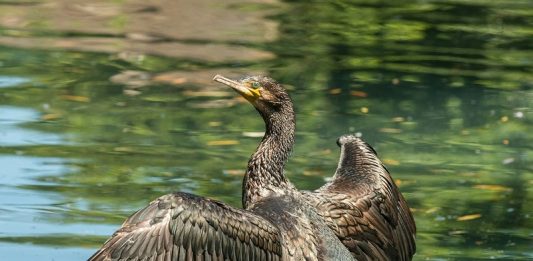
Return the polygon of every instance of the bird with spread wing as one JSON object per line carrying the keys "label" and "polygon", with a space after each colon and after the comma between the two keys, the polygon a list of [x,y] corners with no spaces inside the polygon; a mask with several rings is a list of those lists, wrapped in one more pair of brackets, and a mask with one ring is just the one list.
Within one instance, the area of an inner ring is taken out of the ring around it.
{"label": "bird with spread wing", "polygon": [[238,209],[218,201],[185,193],[175,193],[162,196],[128,218],[124,223],[89,260],[410,260],[415,252],[415,224],[406,202],[372,148],[359,138],[350,135],[339,137],[338,144],[341,148],[341,159],[332,181],[313,192],[297,190],[284,174],[284,168],[294,143],[295,119],[292,101],[283,87],[272,78],[259,76],[249,77],[236,81],[217,75],[214,80],[229,86],[251,103],[263,118],[266,129],[265,135],[249,161],[243,182],[243,209]]}

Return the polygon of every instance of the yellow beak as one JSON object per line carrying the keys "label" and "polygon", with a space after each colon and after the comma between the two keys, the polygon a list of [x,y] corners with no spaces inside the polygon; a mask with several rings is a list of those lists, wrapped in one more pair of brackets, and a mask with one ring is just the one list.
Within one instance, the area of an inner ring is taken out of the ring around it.
{"label": "yellow beak", "polygon": [[241,83],[224,77],[220,75],[216,75],[213,79],[215,81],[219,82],[228,86],[235,90],[238,93],[245,98],[250,102],[254,102],[261,95],[258,89],[254,89]]}

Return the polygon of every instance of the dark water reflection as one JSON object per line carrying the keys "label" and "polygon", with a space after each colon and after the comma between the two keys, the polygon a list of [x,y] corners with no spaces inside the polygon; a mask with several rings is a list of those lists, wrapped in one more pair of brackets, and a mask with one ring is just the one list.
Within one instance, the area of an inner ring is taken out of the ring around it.
{"label": "dark water reflection", "polygon": [[533,4],[529,1],[335,1],[310,4],[305,1],[270,2],[166,1],[156,4],[141,4],[133,1],[84,3],[80,1],[53,0],[44,2],[0,2],[0,166],[0,253],[14,260],[71,260],[87,258],[129,214],[157,196],[178,190],[220,199],[239,207],[241,180],[246,161],[258,142],[263,125],[253,108],[210,80],[216,72],[234,77],[257,73],[268,74],[288,85],[296,105],[298,123],[296,148],[286,171],[300,189],[314,189],[334,172],[338,157],[335,139],[343,133],[358,132],[375,147],[397,181],[414,212],[418,228],[416,260],[533,259],[533,170],[532,166],[533,72]]}

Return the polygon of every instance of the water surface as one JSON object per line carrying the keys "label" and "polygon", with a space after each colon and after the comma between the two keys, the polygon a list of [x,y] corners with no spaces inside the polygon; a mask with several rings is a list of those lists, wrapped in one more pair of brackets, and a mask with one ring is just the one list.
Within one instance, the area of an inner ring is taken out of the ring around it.
{"label": "water surface", "polygon": [[184,191],[221,200],[240,207],[242,175],[248,158],[260,140],[263,123],[253,108],[235,94],[210,80],[216,73],[235,78],[250,74],[268,74],[286,85],[294,99],[297,115],[296,146],[286,172],[299,189],[315,189],[333,174],[338,158],[337,137],[346,133],[359,133],[376,149],[402,191],[414,213],[418,228],[416,260],[533,260],[533,131],[533,2],[525,1],[456,0],[452,1],[337,1],[313,3],[306,1],[164,1],[149,3],[138,1],[74,1],[52,0],[20,2],[0,1],[0,211],[0,253],[9,260],[83,260],[90,256],[127,216],[156,197],[174,191]]}

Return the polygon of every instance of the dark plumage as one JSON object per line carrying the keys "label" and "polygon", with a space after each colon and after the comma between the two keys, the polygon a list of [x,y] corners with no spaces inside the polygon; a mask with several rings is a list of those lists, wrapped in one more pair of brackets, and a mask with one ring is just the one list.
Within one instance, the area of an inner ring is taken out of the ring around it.
{"label": "dark plumage", "polygon": [[341,148],[341,154],[339,163],[332,181],[313,192],[304,192],[305,197],[317,210],[318,214],[324,218],[330,227],[357,260],[411,260],[416,248],[415,241],[416,228],[414,220],[405,200],[394,183],[389,173],[378,158],[373,148],[361,139],[352,135],[346,135],[339,138],[337,143]]}
{"label": "dark plumage", "polygon": [[218,201],[208,199],[185,193],[176,193],[163,196],[150,203],[147,207],[137,212],[127,219],[122,226],[89,260],[222,260],[226,259],[235,260],[281,260],[282,252],[280,238],[280,230],[270,222],[247,211],[230,207]]}
{"label": "dark plumage", "polygon": [[252,103],[265,121],[266,132],[261,142],[249,161],[243,184],[243,202],[244,210],[231,207],[220,202],[184,193],[176,193],[162,196],[131,216],[90,260],[355,260],[409,260],[414,253],[415,247],[414,239],[415,225],[405,201],[371,147],[355,136],[343,136],[338,141],[341,151],[341,158],[333,180],[314,192],[298,191],[284,175],[283,170],[294,143],[295,120],[292,102],[284,89],[269,77],[248,77],[238,82],[216,75],[214,80],[228,85]]}

